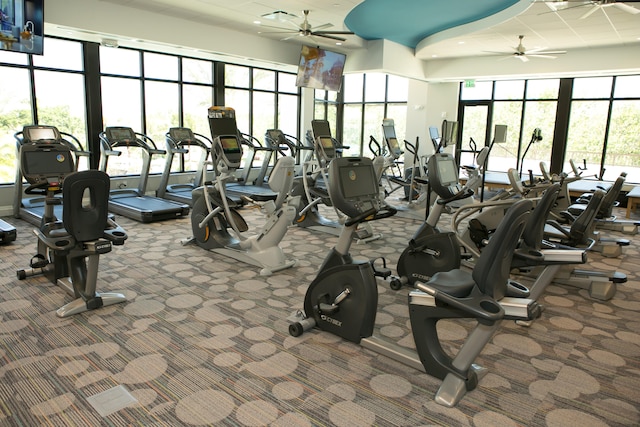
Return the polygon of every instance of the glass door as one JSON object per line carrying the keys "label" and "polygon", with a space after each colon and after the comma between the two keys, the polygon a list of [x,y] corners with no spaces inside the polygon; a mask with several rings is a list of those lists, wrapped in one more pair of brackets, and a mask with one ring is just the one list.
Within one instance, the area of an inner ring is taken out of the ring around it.
{"label": "glass door", "polygon": [[490,101],[476,101],[470,102],[462,100],[458,118],[458,137],[456,151],[456,160],[460,166],[469,165],[475,165],[475,156],[477,151],[490,144],[490,127],[492,112],[492,106]]}

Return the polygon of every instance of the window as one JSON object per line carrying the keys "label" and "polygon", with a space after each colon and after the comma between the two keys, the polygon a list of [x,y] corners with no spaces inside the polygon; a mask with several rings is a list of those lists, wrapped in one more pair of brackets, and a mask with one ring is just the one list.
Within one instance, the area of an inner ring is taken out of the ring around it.
{"label": "window", "polygon": [[116,75],[138,77],[141,75],[140,60],[140,52],[135,50],[120,48],[109,48],[111,47],[100,46],[99,52],[100,60],[100,69],[102,74],[112,74]]}
{"label": "window", "polygon": [[[394,118],[396,133],[402,144],[406,130],[406,109],[408,94],[408,78],[377,73],[356,74],[345,74],[340,101],[337,92],[315,91],[315,118],[326,118],[330,123],[334,137],[350,148],[345,153],[345,155],[370,155],[369,143],[371,135],[381,144],[385,143],[382,133],[382,119],[387,118]],[[342,112],[342,126],[340,129],[336,119],[339,108]]]}
{"label": "window", "polygon": [[[11,84],[5,84],[0,92],[0,116],[2,120],[0,124],[0,183],[11,183],[15,182],[16,158],[16,146],[14,137],[15,133],[22,130],[23,125],[33,123],[33,119],[31,111],[31,87],[28,69],[7,67],[0,66],[0,82],[11,82]],[[4,59],[4,55],[0,55],[0,60]]]}
{"label": "window", "polygon": [[[22,130],[24,125],[37,123],[57,126],[61,132],[65,132],[77,137],[83,147],[87,150],[84,81],[82,43],[49,37],[44,55],[38,56],[0,51],[0,81],[4,82],[0,91],[0,162],[0,183],[13,183],[15,179],[16,153],[14,134]],[[35,108],[35,118],[32,112]]]}
{"label": "window", "polygon": [[178,57],[168,55],[144,52],[143,58],[144,62],[144,75],[148,80],[149,78],[178,81]]}
{"label": "window", "polygon": [[[494,146],[489,159],[489,170],[505,171],[510,167],[519,167],[524,172],[531,169],[538,174],[540,161],[550,162],[552,152],[564,154],[563,170],[568,171],[570,158],[581,164],[584,158],[587,163],[587,171],[582,176],[586,178],[596,178],[613,181],[623,172],[627,172],[627,183],[640,183],[640,145],[637,138],[640,133],[640,75],[606,76],[563,79],[562,83],[572,87],[571,94],[559,99],[561,79],[538,79],[522,81],[494,81],[493,96],[487,101],[483,100],[491,91],[484,83],[477,93],[478,84],[473,88],[479,99],[471,98],[471,88],[461,87],[461,112],[481,99],[492,109],[491,119],[483,129],[496,124],[508,125],[507,143]],[[478,121],[463,115],[464,119],[461,125],[463,137],[478,126]],[[522,157],[536,128],[541,128],[543,140],[532,144],[523,161]],[[559,103],[569,106],[569,118],[555,118]],[[555,127],[565,120],[567,132],[554,135]],[[524,99],[520,99],[522,91],[524,82]]]}
{"label": "window", "polygon": [[210,61],[201,60],[189,58],[182,58],[182,79],[184,82],[195,83],[200,83],[209,85],[213,85],[213,63]]}

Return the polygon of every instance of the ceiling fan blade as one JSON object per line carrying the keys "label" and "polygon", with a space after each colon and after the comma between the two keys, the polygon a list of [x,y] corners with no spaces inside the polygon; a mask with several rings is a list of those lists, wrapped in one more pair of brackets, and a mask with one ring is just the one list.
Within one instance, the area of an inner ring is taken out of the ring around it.
{"label": "ceiling fan blade", "polygon": [[528,54],[530,53],[538,55],[545,55],[550,54],[552,55],[565,54],[568,52],[566,51],[539,51],[537,52],[528,52]]}
{"label": "ceiling fan blade", "polygon": [[322,33],[321,31],[320,33],[314,32],[310,32],[310,35],[335,40],[343,42],[347,40],[344,38],[331,35]]}
{"label": "ceiling fan blade", "polygon": [[602,7],[598,5],[596,5],[586,12],[586,13],[579,17],[579,19],[584,19],[588,17]]}
{"label": "ceiling fan blade", "polygon": [[540,48],[529,49],[528,48],[526,52],[527,54],[531,53],[534,53],[543,51],[548,48],[546,47],[538,47]]}
{"label": "ceiling fan blade", "polygon": [[355,33],[348,31],[314,31],[316,30],[312,31],[316,34],[331,34],[335,35],[340,34],[348,35],[352,35]]}
{"label": "ceiling fan blade", "polygon": [[532,54],[526,56],[532,57],[548,59],[556,59],[557,57],[555,56],[543,54]]}
{"label": "ceiling fan blade", "polygon": [[333,26],[334,25],[330,23],[326,23],[312,28],[312,32],[313,30],[314,32],[320,29],[328,28]]}
{"label": "ceiling fan blade", "polygon": [[636,14],[640,13],[640,9],[630,6],[624,3],[619,3],[617,2],[613,4],[613,6],[626,12],[632,14]]}
{"label": "ceiling fan blade", "polygon": [[264,28],[268,28],[277,29],[283,31],[296,31],[296,30],[280,27],[268,25],[260,24],[259,27]]}
{"label": "ceiling fan blade", "polygon": [[298,31],[291,31],[285,30],[287,31],[261,31],[257,33],[260,34],[290,34],[295,35],[299,33]]}

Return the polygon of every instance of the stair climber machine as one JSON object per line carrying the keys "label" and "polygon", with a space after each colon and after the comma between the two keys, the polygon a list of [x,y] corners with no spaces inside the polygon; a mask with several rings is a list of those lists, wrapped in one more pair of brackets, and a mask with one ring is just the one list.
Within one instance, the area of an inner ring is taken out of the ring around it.
{"label": "stair climber machine", "polygon": [[[56,127],[47,125],[25,125],[22,131],[18,132],[14,135],[16,142],[16,176],[14,188],[13,211],[15,217],[23,219],[35,226],[41,226],[46,203],[44,194],[36,195],[25,195],[23,189],[23,182],[25,178],[22,173],[22,167],[20,159],[20,150],[23,144],[56,144],[65,146],[70,149],[75,161],[75,170],[78,170],[80,164],[83,160],[88,164],[89,153],[75,136],[65,132],[60,132]],[[54,206],[54,213],[58,218],[62,218],[62,204],[58,204]]]}
{"label": "stair climber machine", "polygon": [[[514,204],[497,233],[498,239],[491,244],[486,256],[479,260],[472,273],[456,269],[435,274],[427,283],[417,282],[416,287],[409,295],[410,322],[417,352],[384,340],[373,335],[378,301],[377,277],[387,277],[391,274],[387,268],[375,269],[372,261],[354,261],[348,252],[358,223],[386,218],[395,214],[396,210],[383,204],[379,195],[378,184],[371,160],[364,158],[340,158],[332,161],[329,169],[331,197],[335,204],[348,218],[335,246],[326,257],[316,277],[307,289],[304,300],[304,310],[299,310],[288,318],[290,334],[297,337],[314,326],[443,380],[435,398],[437,403],[450,407],[455,406],[467,392],[474,389],[487,370],[473,363],[505,318],[531,320],[540,316],[540,307],[536,302],[525,298],[506,297],[509,264],[532,204],[528,199]],[[437,324],[440,319],[476,319],[476,326],[453,358],[444,351],[438,335]]]}
{"label": "stair climber machine", "polygon": [[[63,144],[29,143],[22,146],[20,152],[21,171],[30,185],[25,191],[29,194],[45,194],[45,207],[42,225],[34,231],[37,237],[37,254],[32,258],[29,269],[17,271],[17,278],[22,280],[35,275],[42,274],[73,296],[75,300],[56,310],[59,317],[64,317],[127,301],[121,293],[97,293],[96,286],[100,255],[110,252],[113,245],[123,245],[127,237],[126,232],[108,216],[108,203],[110,180],[105,172],[94,170],[75,172],[72,150]],[[62,221],[54,216],[54,207],[64,202]],[[55,196],[62,192],[62,199]]]}
{"label": "stair climber machine", "polygon": [[[312,138],[314,146],[314,155],[315,159],[304,163],[302,176],[296,177],[292,190],[292,195],[300,196],[300,205],[296,219],[295,224],[304,228],[336,235],[340,234],[341,224],[345,219],[339,210],[335,209],[328,191],[328,182],[327,167],[333,159],[340,157],[343,147],[332,137],[328,120],[312,120]],[[363,223],[354,236],[358,243],[364,243],[380,239],[382,235],[372,231],[370,224]],[[337,217],[337,221],[326,218],[317,207],[321,204],[334,208]]]}
{"label": "stair climber machine", "polygon": [[[296,216],[296,207],[299,202],[299,197],[290,197],[289,194],[293,180],[295,161],[291,156],[280,157],[270,174],[268,182],[270,190],[278,195],[276,199],[263,202],[253,202],[259,204],[262,212],[266,214],[266,222],[259,233],[248,237],[242,234],[248,230],[248,225],[237,210],[238,206],[226,196],[227,182],[235,179],[235,172],[240,166],[242,155],[242,146],[237,135],[217,136],[213,137],[212,154],[213,166],[216,172],[216,178],[212,186],[203,178],[204,186],[193,190],[193,206],[191,217],[193,238],[183,241],[183,245],[193,241],[203,248],[261,268],[260,275],[268,275],[295,265],[296,261],[287,259],[279,244]],[[218,120],[210,117],[210,121]]]}
{"label": "stair climber machine", "polygon": [[127,155],[132,155],[132,151],[138,150],[142,158],[142,168],[140,174],[138,189],[119,188],[110,190],[109,205],[109,211],[145,223],[183,217],[188,215],[190,208],[188,204],[147,195],[146,192],[152,156],[165,154],[164,150],[158,149],[153,140],[145,134],[134,132],[130,127],[107,127],[100,134],[101,150],[100,171],[107,172],[109,158],[122,155],[125,150]]}

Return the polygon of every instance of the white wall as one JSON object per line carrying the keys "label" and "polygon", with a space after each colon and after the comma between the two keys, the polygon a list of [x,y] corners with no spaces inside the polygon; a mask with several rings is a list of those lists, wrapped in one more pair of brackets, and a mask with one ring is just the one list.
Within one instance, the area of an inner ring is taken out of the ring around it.
{"label": "white wall", "polygon": [[445,83],[429,83],[413,79],[409,81],[408,95],[406,132],[405,139],[412,143],[419,137],[420,145],[419,155],[433,154],[433,149],[428,130],[429,126],[437,126],[440,130],[443,119],[455,121],[457,117],[458,95],[459,84],[451,82]]}
{"label": "white wall", "polygon": [[[103,39],[103,34],[111,35],[118,40],[120,45],[155,50],[159,47],[164,51],[192,56],[209,58],[213,55],[217,55],[214,59],[220,59],[229,62],[239,61],[267,65],[277,69],[284,66],[290,71],[294,70],[299,58],[300,45],[272,40],[255,35],[204,24],[189,20],[119,5],[115,3],[96,0],[47,0],[45,8],[46,34],[99,42]],[[159,44],[147,44],[138,40],[154,41]]]}

